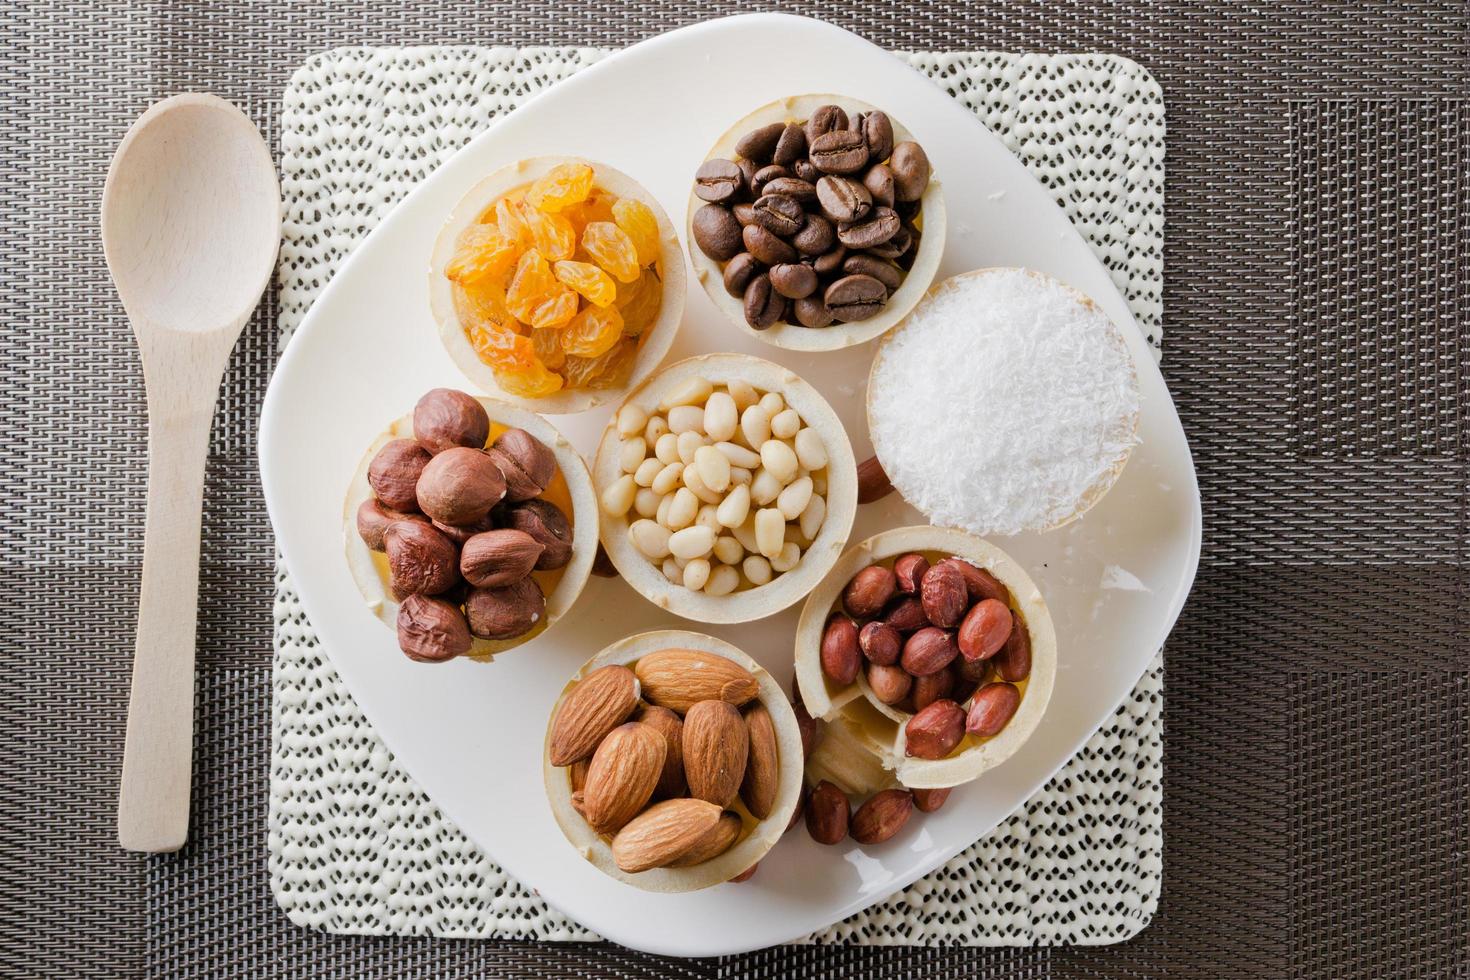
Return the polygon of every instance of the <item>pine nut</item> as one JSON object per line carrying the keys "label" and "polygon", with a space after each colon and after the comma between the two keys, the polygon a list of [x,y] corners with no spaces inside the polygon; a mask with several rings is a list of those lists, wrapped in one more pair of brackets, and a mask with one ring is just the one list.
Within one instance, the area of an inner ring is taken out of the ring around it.
{"label": "pine nut", "polygon": [[801,428],[801,418],[793,409],[787,408],[773,416],[771,420],[771,430],[774,437],[782,439],[790,439],[796,436]]}
{"label": "pine nut", "polygon": [[759,404],[771,419],[785,408],[785,403],[782,395],[777,391],[768,392],[761,396]]}
{"label": "pine nut", "polygon": [[715,505],[706,503],[699,507],[694,523],[700,526],[707,527],[718,537],[725,529],[716,516],[717,509]]}
{"label": "pine nut", "polygon": [[779,556],[784,545],[785,518],[774,508],[764,508],[756,512],[754,528],[758,552],[768,558]]}
{"label": "pine nut", "polygon": [[685,380],[676,386],[660,403],[660,410],[668,411],[678,406],[687,406],[703,404],[713,391],[713,386],[709,380],[701,377],[694,377]]}
{"label": "pine nut", "polygon": [[713,569],[703,591],[708,595],[717,597],[727,595],[735,591],[739,584],[739,573],[734,566],[723,564]]}
{"label": "pine nut", "polygon": [[758,453],[754,451],[727,441],[717,442],[715,448],[725,456],[732,466],[752,469],[759,465],[760,459]]}
{"label": "pine nut", "polygon": [[617,427],[619,434],[625,437],[631,437],[642,433],[648,421],[648,413],[638,405],[630,403],[624,405],[619,411],[617,421]]}
{"label": "pine nut", "polygon": [[695,525],[676,532],[671,535],[668,542],[669,549],[675,557],[687,560],[704,557],[712,551],[715,535],[709,528]]}
{"label": "pine nut", "polygon": [[819,434],[811,428],[804,428],[796,434],[794,442],[796,454],[802,467],[810,471],[822,469],[827,465],[828,459],[824,444]]}
{"label": "pine nut", "polygon": [[738,409],[742,411],[747,407],[756,403],[759,399],[759,395],[750,384],[742,380],[731,380],[726,386]]}
{"label": "pine nut", "polygon": [[737,527],[744,523],[749,512],[751,497],[749,488],[744,485],[736,485],[726,496],[719,506],[717,512],[717,516],[721,524],[726,527]]}
{"label": "pine nut", "polygon": [[668,421],[661,415],[652,415],[649,419],[644,432],[644,437],[647,444],[654,445],[661,436],[669,431]]}
{"label": "pine nut", "polygon": [[777,499],[776,505],[786,520],[791,521],[797,520],[803,512],[812,498],[812,480],[808,477],[801,477],[790,484],[782,490]]}
{"label": "pine nut", "polygon": [[704,406],[705,410],[704,426],[706,432],[712,440],[721,441],[730,439],[734,434],[738,426],[738,412],[735,401],[727,392],[717,392],[710,395]]}
{"label": "pine nut", "polygon": [[765,506],[777,498],[782,488],[781,482],[765,469],[762,468],[755,473],[751,483],[751,496],[754,503],[760,506]]}
{"label": "pine nut", "polygon": [[699,474],[701,482],[713,492],[722,493],[728,488],[730,481],[730,461],[720,452],[712,446],[701,446],[695,451],[693,461]]}
{"label": "pine nut", "polygon": [[647,456],[647,445],[642,436],[623,440],[619,450],[619,461],[621,472],[629,474],[634,473]]}
{"label": "pine nut", "polygon": [[683,468],[682,478],[685,485],[694,492],[699,499],[707,503],[716,504],[720,503],[722,499],[720,494],[713,491],[704,484],[702,479],[699,475],[697,467],[692,463]]}
{"label": "pine nut", "polygon": [[673,463],[679,461],[678,448],[678,436],[667,431],[664,435],[660,436],[655,445],[655,457],[665,464]]}
{"label": "pine nut", "polygon": [[773,574],[771,563],[765,557],[758,555],[753,555],[745,558],[741,566],[746,578],[754,585],[758,586],[766,584],[772,580]]}
{"label": "pine nut", "polygon": [[810,541],[815,539],[825,519],[826,514],[825,501],[823,497],[814,493],[799,518],[799,528],[802,535]]}
{"label": "pine nut", "polygon": [[667,558],[662,562],[661,570],[665,577],[671,584],[678,585],[682,584],[682,570],[673,558]]}
{"label": "pine nut", "polygon": [[789,571],[797,565],[801,556],[801,548],[794,542],[785,542],[776,556],[771,558],[771,565],[774,571],[783,573]]}
{"label": "pine nut", "polygon": [[740,563],[745,554],[745,549],[736,538],[730,535],[723,535],[718,537],[713,547],[714,556],[721,562],[728,565],[734,565]]}
{"label": "pine nut", "polygon": [[677,451],[678,461],[685,465],[692,463],[699,448],[705,445],[705,438],[696,431],[687,431],[677,435]]}
{"label": "pine nut", "polygon": [[687,487],[680,487],[671,498],[671,502],[667,512],[665,525],[676,531],[689,526],[694,520],[699,508],[699,501]]}
{"label": "pine nut", "polygon": [[620,517],[626,514],[633,504],[638,488],[631,475],[625,474],[605,489],[602,498],[602,505],[605,512],[610,515]]}
{"label": "pine nut", "polygon": [[731,532],[745,551],[752,553],[759,553],[755,533],[754,512],[747,517],[746,521],[737,527],[731,528]]}
{"label": "pine nut", "polygon": [[661,497],[648,488],[638,488],[634,502],[634,509],[642,518],[653,518],[656,514]]}
{"label": "pine nut", "polygon": [[760,453],[763,469],[771,474],[783,487],[793,481],[798,476],[799,464],[795,451],[787,444],[775,439],[770,439],[761,444]]}
{"label": "pine nut", "polygon": [[660,499],[658,508],[655,519],[657,523],[669,529],[668,515],[673,499],[672,495],[663,495]]}
{"label": "pine nut", "polygon": [[650,487],[664,465],[656,459],[645,459],[634,472],[633,476],[636,484],[643,487]]}
{"label": "pine nut", "polygon": [[654,521],[644,519],[633,522],[629,529],[630,538],[636,548],[648,558],[658,560],[668,556],[670,531]]}
{"label": "pine nut", "polygon": [[701,558],[688,561],[683,571],[683,584],[685,588],[695,591],[701,590],[707,582],[711,574],[711,565],[707,560]]}
{"label": "pine nut", "polygon": [[770,438],[770,415],[758,404],[745,409],[741,417],[741,431],[749,445],[753,448],[758,447]]}
{"label": "pine nut", "polygon": [[731,471],[730,481],[732,485],[749,485],[753,479],[753,475],[750,470],[742,467],[732,466]]}
{"label": "pine nut", "polygon": [[678,485],[683,468],[678,462],[662,465],[649,487],[661,495],[671,493]]}
{"label": "pine nut", "polygon": [[677,433],[682,433],[688,431],[702,431],[704,411],[702,407],[689,405],[683,405],[672,408],[668,414],[668,423],[670,431]]}

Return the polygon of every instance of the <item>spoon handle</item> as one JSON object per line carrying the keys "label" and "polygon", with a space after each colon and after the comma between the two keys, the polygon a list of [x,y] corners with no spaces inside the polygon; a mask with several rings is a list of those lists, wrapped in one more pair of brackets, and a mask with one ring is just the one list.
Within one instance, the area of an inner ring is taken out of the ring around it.
{"label": "spoon handle", "polygon": [[177,334],[170,342],[144,346],[144,371],[148,391],[149,435],[148,489],[143,564],[134,663],[118,810],[118,838],[123,849],[158,853],[180,849],[187,838],[192,757],[195,642],[203,485],[213,409],[228,348]]}

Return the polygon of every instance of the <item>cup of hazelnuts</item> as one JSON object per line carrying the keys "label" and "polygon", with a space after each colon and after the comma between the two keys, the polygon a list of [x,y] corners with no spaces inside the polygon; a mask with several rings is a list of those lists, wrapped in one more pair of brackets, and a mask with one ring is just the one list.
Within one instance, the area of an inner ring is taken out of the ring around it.
{"label": "cup of hazelnuts", "polygon": [[425,393],[411,413],[392,423],[368,448],[348,489],[344,511],[346,557],[355,582],[374,614],[396,631],[400,648],[412,661],[441,662],[464,656],[485,661],[540,634],[569,609],[583,588],[596,555],[599,513],[586,464],[560,433],[538,414],[452,389],[438,388]]}
{"label": "cup of hazelnuts", "polygon": [[798,626],[795,649],[796,673],[801,696],[811,715],[844,725],[854,736],[842,743],[853,751],[875,757],[902,785],[914,789],[953,787],[971,780],[1010,757],[1038,727],[1051,695],[1056,669],[1056,638],[1050,615],[1038,587],[1014,559],[988,542],[953,529],[918,526],[884,531],[847,551],[806,601]]}

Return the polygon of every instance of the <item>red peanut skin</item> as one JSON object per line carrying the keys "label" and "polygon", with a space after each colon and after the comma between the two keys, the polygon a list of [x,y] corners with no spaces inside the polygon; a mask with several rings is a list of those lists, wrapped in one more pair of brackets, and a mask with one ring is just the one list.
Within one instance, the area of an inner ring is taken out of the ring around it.
{"label": "red peanut skin", "polygon": [[953,638],[948,632],[936,627],[925,627],[911,635],[904,646],[901,662],[903,668],[916,677],[934,673],[944,669],[960,653]]}
{"label": "red peanut skin", "polygon": [[1014,621],[1010,636],[1002,650],[993,660],[997,675],[1003,680],[1014,683],[1026,680],[1031,672],[1032,656],[1030,637],[1026,624],[1017,616]]}
{"label": "red peanut skin", "polygon": [[823,779],[812,791],[807,800],[805,819],[809,834],[820,844],[835,845],[841,842],[847,835],[850,818],[850,804],[842,790],[830,782]]}
{"label": "red peanut skin", "polygon": [[1012,685],[1001,681],[983,686],[974,696],[966,721],[966,730],[979,737],[993,737],[1002,731],[1014,715],[1020,703],[1020,691]]}
{"label": "red peanut skin", "polygon": [[961,624],[957,634],[957,642],[961,653],[969,660],[986,660],[998,653],[1004,646],[1012,631],[1013,616],[1006,604],[994,599],[984,599],[971,608]]}
{"label": "red peanut skin", "polygon": [[850,618],[836,613],[829,620],[824,630],[820,650],[820,659],[823,673],[834,683],[844,687],[855,681],[862,661],[857,628]]}
{"label": "red peanut skin", "polygon": [[929,759],[943,759],[957,746],[964,736],[965,712],[954,701],[940,700],[917,712],[906,725],[906,756]]}

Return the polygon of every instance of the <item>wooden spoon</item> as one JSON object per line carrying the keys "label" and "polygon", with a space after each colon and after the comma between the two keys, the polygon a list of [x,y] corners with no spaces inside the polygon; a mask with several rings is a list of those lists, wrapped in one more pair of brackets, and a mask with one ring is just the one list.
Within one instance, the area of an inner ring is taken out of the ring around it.
{"label": "wooden spoon", "polygon": [[113,157],[103,195],[100,226],[107,263],[139,345],[147,394],[149,449],[147,515],[133,677],[119,801],[118,840],[125,849],[154,852],[178,850],[187,837],[191,768],[196,611],[202,495],[210,427],[221,378],[230,353],[274,269],[280,234],[280,197],[274,162],[255,124],[232,104],[209,94],[183,94],[152,105],[130,128]]}

